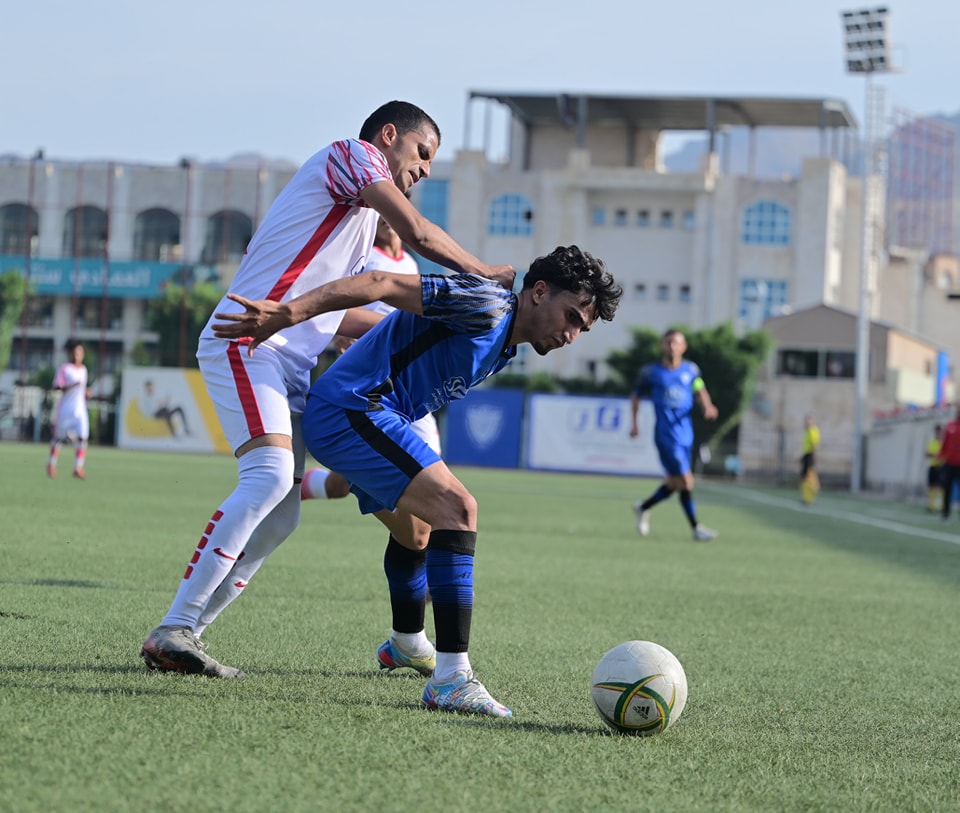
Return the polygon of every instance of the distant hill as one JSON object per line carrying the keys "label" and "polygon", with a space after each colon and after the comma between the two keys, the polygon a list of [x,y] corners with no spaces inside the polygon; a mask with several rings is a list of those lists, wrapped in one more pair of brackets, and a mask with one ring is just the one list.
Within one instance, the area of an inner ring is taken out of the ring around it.
{"label": "distant hill", "polygon": [[[820,155],[823,147],[827,154],[842,160],[850,166],[856,166],[859,150],[856,133],[839,131],[835,139],[829,130],[825,137],[825,145],[821,146],[821,135],[817,130],[786,128],[763,128],[755,131],[755,166],[753,174],[761,178],[775,178],[799,175],[804,158]],[[733,128],[718,136],[717,146],[722,171],[731,174],[749,174],[750,134],[749,128]],[[669,171],[685,172],[694,171],[700,166],[708,141],[705,136],[687,141],[680,148],[664,155],[664,164]],[[960,134],[960,111],[953,114],[931,114],[930,118],[952,125]],[[960,173],[960,138],[957,140],[958,153],[955,168]]]}

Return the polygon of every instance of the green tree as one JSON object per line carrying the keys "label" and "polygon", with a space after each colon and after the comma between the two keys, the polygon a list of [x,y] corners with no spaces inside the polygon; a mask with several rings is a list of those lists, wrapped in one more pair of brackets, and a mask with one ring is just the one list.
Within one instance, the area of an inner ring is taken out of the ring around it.
{"label": "green tree", "polygon": [[18,270],[10,270],[0,274],[0,370],[5,370],[9,362],[12,346],[12,342],[15,328],[20,318],[25,303],[27,287],[24,277]]}
{"label": "green tree", "polygon": [[[694,428],[699,443],[714,447],[732,430],[739,425],[741,414],[753,393],[758,370],[767,357],[772,344],[769,334],[762,331],[752,331],[738,338],[729,322],[721,325],[696,331],[677,326],[686,335],[688,346],[685,357],[699,366],[711,397],[719,412],[719,419],[713,423],[704,421],[698,409],[694,413]],[[662,334],[646,329],[634,329],[633,346],[621,351],[614,351],[607,360],[626,392],[630,390],[640,367],[661,357],[660,345]]]}
{"label": "green tree", "polygon": [[[157,332],[159,336],[157,362],[159,366],[180,367],[181,356],[186,367],[198,367],[195,355],[199,334],[222,297],[220,289],[212,283],[200,283],[187,290],[185,298],[182,286],[175,284],[168,285],[163,296],[151,301],[146,316],[146,322],[150,330]],[[183,351],[181,355],[181,339],[183,343]],[[185,320],[182,329],[181,318]]]}

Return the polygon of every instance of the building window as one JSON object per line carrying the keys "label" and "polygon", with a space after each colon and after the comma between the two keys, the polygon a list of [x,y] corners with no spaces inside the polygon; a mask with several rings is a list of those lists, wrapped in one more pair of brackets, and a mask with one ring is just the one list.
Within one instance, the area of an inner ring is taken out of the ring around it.
{"label": "building window", "polygon": [[[425,217],[443,229],[447,229],[449,201],[449,181],[444,179],[427,179],[414,187],[419,191],[418,208]],[[418,255],[417,259],[420,272],[424,274],[449,274],[449,270],[439,264]]]}
{"label": "building window", "polygon": [[674,225],[674,216],[672,211],[665,210],[660,213],[660,227],[666,229],[672,229]]}
{"label": "building window", "polygon": [[623,227],[627,225],[627,220],[628,218],[626,209],[616,209],[614,216],[614,225],[618,227]]}
{"label": "building window", "polygon": [[73,322],[73,328],[99,328],[113,330],[121,330],[123,325],[124,300],[116,298],[90,297],[81,297],[76,301]]}
{"label": "building window", "polygon": [[815,350],[779,350],[777,356],[777,375],[794,377],[813,378],[819,377],[819,370],[820,352]]}
{"label": "building window", "polygon": [[26,256],[32,253],[32,248],[38,234],[39,220],[36,210],[32,207],[22,204],[14,203],[0,207],[0,254],[7,255],[19,255]]}
{"label": "building window", "polygon": [[658,284],[656,290],[656,300],[660,302],[664,302],[669,300],[669,286],[666,284]]}
{"label": "building window", "polygon": [[650,226],[650,215],[649,210],[642,209],[637,212],[636,225],[642,228],[646,228]]}
{"label": "building window", "polygon": [[638,283],[634,285],[633,301],[638,302],[645,302],[647,299],[647,287],[645,283]]}
{"label": "building window", "polygon": [[66,257],[103,257],[106,249],[108,224],[106,211],[95,206],[80,206],[66,212],[63,231],[62,254]]}
{"label": "building window", "polygon": [[166,209],[154,208],[138,213],[135,220],[133,252],[135,260],[173,262],[181,260],[180,218],[174,213]]}
{"label": "building window", "polygon": [[746,208],[743,214],[741,239],[744,244],[784,246],[791,243],[791,213],[788,208],[772,200],[761,200]]}
{"label": "building window", "polygon": [[695,215],[693,210],[687,210],[683,212],[682,221],[682,228],[687,231],[693,230],[695,226]]}
{"label": "building window", "polygon": [[785,280],[741,279],[739,286],[739,295],[738,316],[742,319],[758,322],[756,326],[765,319],[782,313],[787,302],[788,285]]}
{"label": "building window", "polygon": [[605,209],[598,207],[593,210],[592,215],[592,224],[595,226],[603,226],[605,223]]}
{"label": "building window", "polygon": [[203,263],[239,263],[242,259],[252,235],[252,219],[243,213],[235,210],[225,210],[214,214],[207,220],[207,232],[202,257]]}
{"label": "building window", "polygon": [[678,298],[681,303],[690,303],[692,299],[691,285],[687,284],[681,284],[678,289]]}
{"label": "building window", "polygon": [[530,236],[532,232],[533,209],[532,202],[526,197],[515,194],[505,194],[494,199],[489,206],[488,234],[492,236]]}
{"label": "building window", "polygon": [[854,352],[836,351],[826,351],[826,377],[835,378],[851,379],[855,378],[856,357]]}

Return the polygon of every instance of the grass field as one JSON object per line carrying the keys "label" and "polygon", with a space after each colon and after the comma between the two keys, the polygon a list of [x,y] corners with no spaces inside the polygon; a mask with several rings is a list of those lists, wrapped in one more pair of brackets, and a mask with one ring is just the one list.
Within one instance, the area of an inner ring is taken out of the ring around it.
{"label": "grass field", "polygon": [[[374,520],[358,516],[352,500],[306,503],[301,527],[206,635],[214,656],[249,673],[243,682],[147,673],[137,656],[140,643],[165,612],[204,523],[235,480],[227,458],[147,454],[92,448],[86,483],[68,477],[73,450],[65,449],[58,480],[45,478],[43,446],[0,444],[0,811],[536,811],[946,811],[960,809],[960,519],[945,525],[916,506],[823,493],[814,509],[802,509],[794,492],[701,482],[696,492],[702,520],[722,532],[714,544],[693,544],[676,500],[654,509],[650,538],[637,537],[629,504],[652,491],[653,481],[467,469],[458,472],[481,502],[472,660],[480,678],[516,715],[507,721],[429,713],[418,707],[423,678],[377,672],[374,653],[391,626],[382,559],[386,535]],[[690,697],[682,717],[668,733],[647,739],[610,735],[592,708],[588,685],[593,666],[607,648],[633,638],[655,640],[674,652],[686,668]]]}

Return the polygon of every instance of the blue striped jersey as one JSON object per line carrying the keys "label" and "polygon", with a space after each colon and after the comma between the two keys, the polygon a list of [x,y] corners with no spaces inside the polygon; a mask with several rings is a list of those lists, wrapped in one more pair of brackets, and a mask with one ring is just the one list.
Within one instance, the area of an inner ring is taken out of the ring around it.
{"label": "blue striped jersey", "polygon": [[341,355],[310,389],[310,396],[353,410],[366,411],[390,409],[415,420],[466,394],[468,390],[505,366],[515,354],[515,347],[508,345],[517,305],[517,296],[494,281],[471,275],[425,275],[421,278],[423,316],[398,311],[389,315]]}

